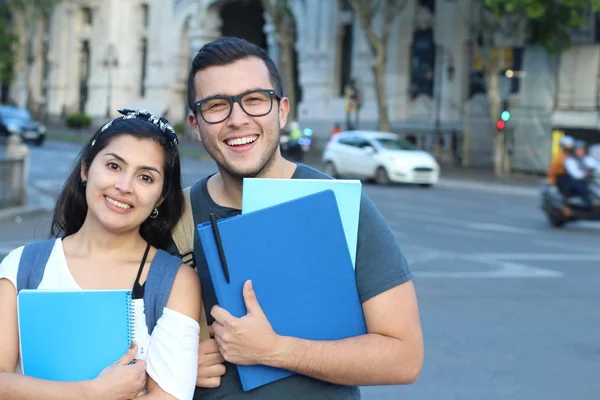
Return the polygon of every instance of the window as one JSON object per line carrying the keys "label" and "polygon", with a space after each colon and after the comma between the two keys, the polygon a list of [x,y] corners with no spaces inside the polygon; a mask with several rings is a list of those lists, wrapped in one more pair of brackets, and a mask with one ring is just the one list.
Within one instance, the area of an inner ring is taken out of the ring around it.
{"label": "window", "polygon": [[81,10],[83,24],[87,26],[91,26],[93,23],[93,12],[91,8],[89,7],[83,7]]}
{"label": "window", "polygon": [[141,64],[140,69],[140,76],[139,89],[140,97],[145,97],[145,82],[147,71],[147,52],[148,48],[147,43],[147,39],[142,37],[141,42],[141,53],[140,60]]}
{"label": "window", "polygon": [[88,40],[84,40],[81,44],[80,57],[79,62],[80,66],[79,75],[79,103],[78,108],[79,112],[84,113],[86,105],[88,100],[89,94],[90,61],[90,44]]}
{"label": "window", "polygon": [[356,146],[356,137],[352,136],[351,137],[347,137],[339,138],[338,141],[341,145],[342,144],[350,146]]}
{"label": "window", "polygon": [[338,20],[336,40],[335,83],[333,90],[336,96],[344,97],[346,85],[350,83],[352,76],[352,58],[354,43],[353,30],[354,32],[354,12],[348,0],[338,0]]}
{"label": "window", "polygon": [[142,4],[141,7],[142,22],[142,26],[145,28],[147,28],[149,23],[149,6],[146,4]]}
{"label": "window", "polygon": [[377,138],[376,143],[380,146],[388,150],[416,150],[415,146],[406,140],[399,138]]}
{"label": "window", "polygon": [[361,148],[369,147],[373,147],[373,146],[368,140],[363,138],[357,137],[354,144],[357,147],[363,149]]}

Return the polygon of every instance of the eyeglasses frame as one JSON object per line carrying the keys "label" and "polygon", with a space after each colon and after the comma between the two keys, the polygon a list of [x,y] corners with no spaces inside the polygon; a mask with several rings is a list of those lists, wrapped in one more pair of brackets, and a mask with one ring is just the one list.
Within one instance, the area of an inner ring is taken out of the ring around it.
{"label": "eyeglasses frame", "polygon": [[[243,112],[252,117],[261,117],[267,115],[272,111],[273,105],[273,97],[280,101],[283,96],[278,90],[272,89],[252,89],[237,95],[232,96],[218,95],[208,97],[195,102],[193,105],[196,117],[197,117],[198,113],[207,124],[218,124],[228,119],[232,115],[234,104],[237,102]],[[265,113],[257,115],[250,114],[245,110],[241,101],[243,97],[254,92],[268,92],[271,101],[269,110]],[[228,100],[230,105],[229,111],[226,117],[216,122],[210,122],[206,120],[201,109],[202,103],[215,99],[221,99]]]}

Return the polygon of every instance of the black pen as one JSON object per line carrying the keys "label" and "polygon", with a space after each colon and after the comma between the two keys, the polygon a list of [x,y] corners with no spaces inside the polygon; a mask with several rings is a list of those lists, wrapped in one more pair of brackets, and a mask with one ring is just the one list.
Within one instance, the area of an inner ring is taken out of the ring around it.
{"label": "black pen", "polygon": [[220,235],[217,224],[217,221],[214,213],[210,213],[209,216],[215,240],[223,270],[227,283],[230,283],[230,278],[227,264],[224,252]]}

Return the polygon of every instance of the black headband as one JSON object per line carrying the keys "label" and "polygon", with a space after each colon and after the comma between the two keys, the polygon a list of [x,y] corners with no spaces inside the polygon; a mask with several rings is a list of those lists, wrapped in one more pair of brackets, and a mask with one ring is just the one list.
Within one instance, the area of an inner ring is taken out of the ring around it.
{"label": "black headband", "polygon": [[[112,125],[120,121],[137,118],[150,122],[160,129],[167,137],[170,143],[178,146],[179,142],[175,131],[165,118],[159,117],[152,114],[146,110],[118,109],[118,112],[124,115],[123,117],[119,117],[112,120],[105,124],[100,130],[96,136],[98,136]],[[93,147],[97,139],[93,139],[91,146]]]}

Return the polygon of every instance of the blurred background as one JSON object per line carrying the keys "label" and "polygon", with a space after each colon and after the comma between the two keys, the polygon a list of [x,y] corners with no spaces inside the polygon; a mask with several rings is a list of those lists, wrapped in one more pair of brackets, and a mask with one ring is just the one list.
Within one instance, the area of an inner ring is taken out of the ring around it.
{"label": "blurred background", "polygon": [[564,135],[584,142],[591,155],[600,143],[600,0],[0,0],[0,258],[29,240],[47,237],[54,200],[82,144],[120,108],[144,108],[169,120],[181,137],[184,183],[191,184],[216,170],[187,124],[186,96],[189,64],[202,45],[221,36],[240,36],[266,49],[278,65],[293,108],[280,145],[286,157],[302,161],[335,176],[364,178],[364,188],[390,223],[415,273],[426,342],[426,361],[421,379],[411,386],[364,388],[364,399],[597,399],[600,392],[600,312],[600,266],[600,215],[600,187],[596,178],[595,212],[556,225],[547,209],[552,203],[572,201],[548,188],[544,177]]}

